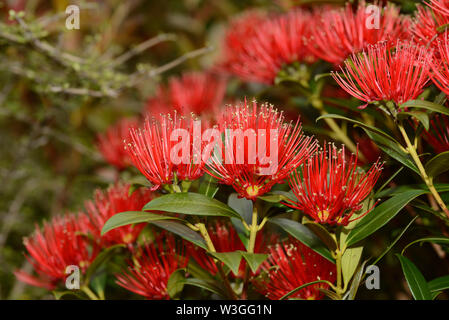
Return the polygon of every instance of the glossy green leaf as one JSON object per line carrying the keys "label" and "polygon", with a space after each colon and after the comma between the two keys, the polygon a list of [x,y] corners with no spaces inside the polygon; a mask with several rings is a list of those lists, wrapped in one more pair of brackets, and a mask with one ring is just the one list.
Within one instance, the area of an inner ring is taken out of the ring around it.
{"label": "glossy green leaf", "polygon": [[115,254],[116,254],[117,249],[122,248],[126,247],[125,246],[124,244],[118,244],[111,246],[102,250],[97,256],[87,269],[85,273],[85,278],[88,284],[90,280],[99,267],[106,262]]}
{"label": "glossy green leaf", "polygon": [[165,220],[167,221],[152,221],[151,223],[154,225],[171,232],[183,238],[204,249],[207,249],[207,245],[201,235],[184,225],[178,222]]}
{"label": "glossy green leaf", "polygon": [[240,215],[241,219],[245,221],[248,225],[251,223],[253,207],[253,203],[252,201],[245,198],[239,198],[237,193],[231,193],[228,199],[228,206],[234,210]]}
{"label": "glossy green leaf", "polygon": [[370,139],[374,141],[381,150],[394,159],[404,165],[418,174],[419,174],[419,171],[409,154],[405,153],[400,147],[399,143],[395,143],[374,132],[372,132],[365,130],[366,133]]}
{"label": "glossy green leaf", "polygon": [[186,270],[185,268],[181,268],[176,270],[171,274],[167,283],[167,292],[171,299],[177,298],[182,291],[184,287],[185,281],[185,274]]}
{"label": "glossy green leaf", "polygon": [[335,239],[324,226],[314,222],[304,222],[304,226],[305,225],[317,235],[320,239],[327,247],[331,252],[336,250],[338,246],[336,241]]}
{"label": "glossy green leaf", "polygon": [[176,219],[178,218],[148,212],[138,211],[129,211],[125,212],[118,213],[113,216],[108,220],[107,220],[102,229],[102,235],[113,229],[123,226],[136,223],[141,223],[154,221],[159,220],[163,220]]}
{"label": "glossy green leaf", "polygon": [[348,248],[343,252],[342,259],[341,263],[344,283],[345,287],[351,280],[359,264],[362,255],[363,249],[363,246],[355,247]]}
{"label": "glossy green leaf", "polygon": [[358,268],[352,280],[351,285],[346,297],[346,300],[354,300],[356,296],[358,289],[359,288],[364,275],[365,266],[369,260],[365,260]]}
{"label": "glossy green leaf", "polygon": [[216,283],[202,279],[192,278],[188,278],[184,280],[184,285],[189,285],[201,288],[207,290],[220,296],[226,298],[230,298],[228,297],[227,297],[226,293],[222,287],[217,285]]}
{"label": "glossy green leaf", "polygon": [[432,292],[436,292],[445,290],[449,289],[449,275],[447,275],[445,276],[439,277],[428,282],[429,290]]}
{"label": "glossy green leaf", "polygon": [[449,170],[449,151],[445,151],[437,155],[431,159],[426,163],[425,167],[427,174],[431,177],[436,177],[441,174]]}
{"label": "glossy green leaf", "polygon": [[209,216],[218,216],[235,217],[240,218],[240,215],[234,210],[227,205],[217,200],[201,194],[187,192],[189,193],[179,193],[167,194],[152,200],[144,206],[143,210],[153,211],[159,211],[179,213],[190,215]]}
{"label": "glossy green leaf", "polygon": [[217,184],[212,177],[206,174],[204,177],[204,179],[200,185],[198,192],[199,193],[207,196],[213,199],[215,195],[219,189],[219,188]]}
{"label": "glossy green leaf", "polygon": [[401,119],[408,117],[412,117],[418,120],[423,126],[426,130],[429,130],[429,117],[427,113],[426,112],[416,111],[411,111],[409,112],[402,112],[398,113],[398,117]]}
{"label": "glossy green leaf", "polygon": [[449,115],[449,110],[447,107],[432,102],[421,100],[411,100],[402,104],[400,107],[414,108],[418,108],[428,110],[435,112],[440,113],[447,115]]}
{"label": "glossy green leaf", "polygon": [[421,195],[426,193],[426,191],[420,190],[410,190],[396,195],[385,201],[374,209],[363,218],[361,220],[355,228],[349,233],[346,241],[348,246],[351,246],[364,239],[382,227],[392,219],[412,200]]}
{"label": "glossy green leaf", "polygon": [[268,254],[254,253],[250,253],[242,251],[240,251],[240,252],[242,256],[247,262],[250,268],[253,272],[256,272],[259,268],[262,263],[268,258]]}
{"label": "glossy green leaf", "polygon": [[316,119],[316,121],[318,121],[325,118],[331,118],[344,120],[352,123],[357,124],[356,125],[382,136],[383,137],[388,140],[392,143],[399,145],[399,143],[392,137],[383,131],[375,127],[371,126],[359,121],[335,114],[325,114]]}
{"label": "glossy green leaf", "polygon": [[424,277],[417,267],[410,260],[405,257],[401,255],[397,254],[397,256],[401,264],[402,269],[408,285],[413,296],[415,300],[432,300],[432,296],[428,285]]}
{"label": "glossy green leaf", "polygon": [[272,218],[268,220],[268,221],[280,227],[285,231],[297,239],[302,243],[308,247],[315,251],[325,258],[332,262],[335,262],[330,252],[323,242],[310,230],[305,226],[293,220],[284,218]]}
{"label": "glossy green leaf", "polygon": [[236,251],[232,252],[219,252],[221,253],[215,252],[209,252],[209,255],[210,254],[222,262],[227,266],[229,267],[231,271],[235,274],[238,274],[239,268],[241,262],[242,256],[240,252],[239,251]]}
{"label": "glossy green leaf", "polygon": [[319,280],[311,282],[302,285],[292,290],[280,298],[279,300],[284,300],[286,299],[300,290],[309,286],[321,283],[329,284],[329,282],[325,280]]}
{"label": "glossy green leaf", "polygon": [[403,255],[405,251],[406,251],[406,249],[415,244],[420,243],[429,242],[447,245],[449,246],[449,238],[443,237],[427,237],[425,238],[421,238],[414,241],[413,241],[406,246],[404,248],[402,252]]}
{"label": "glossy green leaf", "polygon": [[395,239],[382,253],[372,264],[372,265],[376,265],[394,246],[400,239],[408,229],[419,216],[415,216],[402,231]]}

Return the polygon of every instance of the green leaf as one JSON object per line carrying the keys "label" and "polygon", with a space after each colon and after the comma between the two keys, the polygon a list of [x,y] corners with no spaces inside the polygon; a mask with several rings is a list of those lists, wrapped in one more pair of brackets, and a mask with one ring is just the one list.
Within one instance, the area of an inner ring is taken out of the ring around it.
{"label": "green leaf", "polygon": [[243,257],[247,262],[250,268],[253,272],[256,272],[259,268],[262,263],[268,258],[268,254],[254,253],[250,253],[242,251],[240,251],[240,252]]}
{"label": "green leaf", "polygon": [[372,264],[373,265],[377,264],[394,246],[408,229],[419,216],[415,216],[402,231],[395,239],[383,252]]}
{"label": "green leaf", "polygon": [[148,222],[159,220],[163,220],[174,219],[180,220],[180,219],[173,217],[148,212],[138,211],[127,211],[125,212],[117,213],[108,220],[107,220],[102,229],[102,235],[113,229],[130,224]]}
{"label": "green leaf", "polygon": [[348,246],[350,246],[364,239],[382,227],[392,219],[412,200],[421,195],[427,192],[423,190],[409,190],[394,196],[384,202],[375,208],[363,218],[357,225],[348,235],[346,242]]}
{"label": "green leaf", "polygon": [[401,264],[404,275],[406,279],[408,285],[415,300],[432,300],[432,296],[427,283],[424,277],[417,267],[410,260],[405,257],[401,255],[397,254],[397,256]]}
{"label": "green leaf", "polygon": [[233,252],[219,252],[221,253],[215,252],[209,252],[209,255],[210,254],[222,262],[231,269],[232,272],[236,275],[238,274],[241,261],[242,257],[241,253],[237,251]]}
{"label": "green leaf", "polygon": [[428,282],[429,289],[431,292],[435,292],[442,291],[448,289],[449,289],[449,275],[447,275],[445,276],[439,277],[432,280]]}
{"label": "green leaf", "polygon": [[401,163],[415,172],[419,174],[419,171],[409,154],[405,153],[401,148],[399,143],[394,143],[380,135],[374,132],[370,132],[366,129],[365,131],[369,138],[375,142],[381,150],[394,159]]}
{"label": "green leaf", "polygon": [[325,227],[319,224],[314,222],[309,221],[307,222],[303,222],[308,228],[314,232],[327,247],[331,252],[336,250],[338,246],[336,241],[334,237],[329,233]]}
{"label": "green leaf", "polygon": [[295,200],[297,200],[295,196],[292,191],[287,192],[285,191],[276,190],[267,193],[262,196],[258,197],[258,198],[267,202],[274,203],[278,203],[282,201],[291,200],[297,201]]}
{"label": "green leaf", "polygon": [[200,185],[198,192],[211,198],[214,198],[215,195],[219,189],[219,186],[218,188],[217,184],[212,177],[206,174],[204,179]]}
{"label": "green leaf", "polygon": [[216,294],[222,297],[227,297],[227,296],[223,288],[215,283],[202,279],[190,278],[188,278],[184,280],[184,284],[186,285],[190,285],[204,289]]}
{"label": "green leaf", "polygon": [[124,248],[126,246],[123,244],[117,244],[102,250],[97,256],[87,269],[85,273],[85,278],[87,283],[89,283],[91,278],[94,274],[98,268],[111,258],[115,253],[116,249],[120,248]]}
{"label": "green leaf", "polygon": [[447,245],[449,246],[449,238],[443,237],[428,237],[424,238],[421,238],[414,241],[413,241],[403,248],[401,255],[402,253],[403,255],[406,250],[408,248],[413,245],[417,243],[429,242]]}
{"label": "green leaf", "polygon": [[418,111],[412,111],[410,112],[402,112],[398,113],[398,117],[401,118],[407,117],[409,116],[417,119],[418,121],[422,123],[423,127],[427,130],[429,130],[429,117],[427,113],[426,112]]}
{"label": "green leaf", "polygon": [[433,178],[449,170],[449,151],[445,151],[437,155],[428,161],[425,166],[425,169],[429,176]]}
{"label": "green leaf", "polygon": [[189,215],[210,216],[223,216],[240,218],[240,215],[234,210],[225,204],[217,200],[201,194],[187,192],[189,193],[177,193],[169,194],[153,199],[144,206],[143,210],[152,211],[150,210],[169,212],[180,213]]}
{"label": "green leaf", "polygon": [[151,223],[154,225],[171,232],[183,238],[183,239],[187,240],[200,247],[207,250],[207,246],[202,236],[186,226],[180,223],[173,221],[152,221]]}
{"label": "green leaf", "polygon": [[323,280],[318,280],[316,281],[310,282],[302,285],[292,290],[280,298],[279,300],[284,300],[286,299],[300,290],[307,287],[315,284],[322,283],[330,284],[329,281]]}
{"label": "green leaf", "polygon": [[348,300],[354,300],[363,278],[365,266],[368,261],[369,260],[365,260],[358,268],[356,273],[355,274],[351,283],[351,285],[346,298]]}
{"label": "green leaf", "polygon": [[238,198],[238,194],[236,193],[231,193],[228,199],[228,205],[240,215],[241,219],[245,221],[247,224],[251,224],[252,215],[253,207],[253,203],[252,201],[245,198]]}
{"label": "green leaf", "polygon": [[284,218],[272,218],[268,220],[268,221],[280,227],[288,233],[297,239],[305,245],[318,253],[325,258],[332,262],[335,262],[329,250],[317,236],[310,230],[305,226],[293,220]]}
{"label": "green leaf", "polygon": [[395,139],[383,131],[375,127],[371,126],[368,125],[362,122],[352,119],[340,115],[334,114],[326,114],[317,118],[316,121],[318,121],[325,118],[331,118],[345,120],[349,122],[353,123],[371,132],[373,132],[379,135],[380,135],[391,142],[397,145],[401,145]]}
{"label": "green leaf", "polygon": [[362,255],[363,248],[364,247],[361,246],[357,247],[352,247],[345,250],[343,254],[341,263],[344,283],[345,287],[347,286],[355,272],[359,263],[360,259]]}
{"label": "green leaf", "polygon": [[63,296],[70,295],[77,297],[79,299],[84,300],[87,298],[81,294],[80,295],[80,291],[68,290],[62,291],[58,291],[56,290],[52,292],[56,300],[60,300]]}
{"label": "green leaf", "polygon": [[410,100],[400,105],[400,108],[406,107],[409,108],[417,108],[424,109],[447,115],[449,115],[449,108],[446,107],[432,102],[421,100]]}
{"label": "green leaf", "polygon": [[185,268],[181,268],[176,270],[171,274],[167,283],[167,292],[169,295],[171,299],[177,298],[182,291],[184,287],[185,281],[185,274],[186,270]]}
{"label": "green leaf", "polygon": [[104,269],[101,273],[93,277],[91,281],[90,280],[90,285],[93,289],[100,299],[105,300],[105,288],[107,280],[107,275]]}

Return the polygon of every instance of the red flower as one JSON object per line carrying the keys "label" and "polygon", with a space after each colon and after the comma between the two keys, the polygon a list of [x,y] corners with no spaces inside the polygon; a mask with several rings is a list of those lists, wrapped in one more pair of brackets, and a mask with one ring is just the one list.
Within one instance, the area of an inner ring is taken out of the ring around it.
{"label": "red flower", "polygon": [[[209,228],[209,235],[214,246],[217,252],[233,252],[238,250],[245,251],[246,250],[238,234],[233,227],[227,224],[216,222],[215,226]],[[201,248],[192,244],[186,242],[187,254],[191,257],[204,269],[208,271],[213,275],[214,275],[218,272],[217,267],[213,259]],[[260,232],[256,235],[256,240],[254,252],[257,253],[263,253],[265,248],[262,233]],[[239,268],[239,272],[237,275],[231,274],[235,277],[243,278],[246,266],[246,262],[242,261]]]}
{"label": "red flower", "polygon": [[389,5],[383,9],[378,7],[380,15],[378,21],[378,27],[376,24],[376,12],[369,9],[372,4],[367,4],[362,0],[354,13],[350,4],[347,4],[345,8],[333,8],[325,7],[318,9],[314,12],[312,35],[308,42],[311,51],[320,58],[336,65],[340,65],[350,54],[360,52],[368,46],[384,40],[393,41],[400,39],[404,40],[409,38],[408,28],[410,23],[408,18],[399,14],[399,8],[393,5]]}
{"label": "red flower", "polygon": [[173,112],[175,110],[184,115],[188,115],[191,113],[198,115],[207,115],[211,116],[217,112],[224,98],[226,86],[226,81],[220,76],[210,73],[191,72],[183,74],[180,78],[171,78],[167,86],[159,86],[156,95],[148,100],[145,111],[153,115],[157,115],[163,113]]}
{"label": "red flower", "polygon": [[[362,209],[364,200],[368,197],[381,173],[382,165],[378,160],[366,173],[361,172],[357,166],[357,155],[352,154],[348,160],[346,156],[344,146],[339,151],[334,145],[328,144],[328,149],[321,150],[311,158],[296,172],[291,175],[289,182],[291,188],[298,201],[288,200],[285,204],[293,208],[301,210],[312,218],[318,223],[326,223],[332,225],[347,225],[350,221],[351,216]],[[363,216],[373,209],[371,208],[361,216]]]}
{"label": "red flower", "polygon": [[390,50],[386,42],[382,42],[370,47],[359,55],[353,54],[350,60],[345,62],[345,68],[341,68],[342,75],[337,73],[332,74],[337,83],[350,94],[360,100],[370,103],[376,101],[393,101],[399,105],[409,100],[416,99],[418,95],[422,93],[423,89],[429,80],[432,57],[432,52],[424,47],[411,43],[403,43],[397,42],[395,50]]}
{"label": "red flower", "polygon": [[[268,274],[268,278],[256,283],[256,289],[268,298],[272,300],[278,300],[291,291],[296,288],[307,283],[319,280],[326,280],[333,284],[336,279],[336,269],[335,265],[309,248],[300,243],[298,240],[292,238],[287,241],[277,244],[270,248],[270,254],[268,260],[263,263],[263,267]],[[304,288],[290,296],[290,298],[313,299],[320,299],[324,296],[319,290],[319,288],[327,289],[330,285],[318,283]]]}
{"label": "red flower", "polygon": [[153,193],[149,190],[140,189],[136,190],[130,195],[129,192],[130,184],[117,184],[105,191],[96,189],[94,201],[89,201],[85,203],[86,210],[89,215],[92,222],[92,226],[91,231],[96,239],[98,239],[102,246],[110,246],[116,244],[130,244],[135,242],[145,224],[129,225],[120,227],[112,230],[101,236],[101,231],[107,220],[117,213],[128,211],[141,211],[144,205],[154,197]]}
{"label": "red flower", "polygon": [[424,136],[428,143],[439,153],[449,151],[449,117],[443,115],[437,114],[431,121],[429,131],[424,131]]}
{"label": "red flower", "polygon": [[258,107],[255,100],[251,109],[245,101],[244,105],[236,106],[230,106],[225,110],[220,125],[221,131],[224,135],[224,148],[219,152],[214,153],[210,160],[207,172],[221,183],[230,185],[243,197],[253,200],[267,192],[276,184],[281,182],[313,152],[318,147],[315,139],[303,135],[299,120],[294,124],[284,122],[284,115],[272,106],[265,104]]}
{"label": "red flower", "polygon": [[449,24],[449,14],[443,10],[438,8],[443,8],[443,4],[438,4],[439,1],[431,1],[436,4],[430,5],[433,8],[424,7],[420,5],[417,5],[417,12],[411,28],[412,32],[416,39],[418,43],[428,47],[436,48],[438,41],[442,36],[446,25]]}
{"label": "red flower", "polygon": [[98,253],[99,249],[96,245],[90,246],[88,240],[83,234],[87,234],[89,230],[89,218],[83,213],[77,215],[71,214],[61,217],[54,217],[50,223],[44,223],[43,229],[36,228],[35,234],[32,237],[24,239],[24,244],[29,255],[26,255],[27,260],[31,263],[34,269],[37,273],[38,277],[33,276],[23,271],[17,271],[14,273],[19,280],[31,285],[46,288],[51,291],[59,284],[67,278],[66,268],[71,265],[79,266],[81,272],[85,272]]}
{"label": "red flower", "polygon": [[178,269],[186,267],[189,259],[184,256],[182,251],[177,250],[174,237],[164,233],[156,238],[155,243],[145,243],[144,247],[139,247],[133,258],[134,263],[131,263],[128,269],[129,273],[123,273],[116,276],[117,280],[117,284],[130,291],[143,296],[147,298],[156,300],[169,299],[167,288],[168,281],[172,273]]}
{"label": "red flower", "polygon": [[202,141],[202,130],[201,125],[204,125],[204,121],[200,123],[192,114],[190,117],[181,117],[175,112],[172,119],[170,114],[162,115],[157,119],[148,119],[144,122],[144,126],[143,130],[134,128],[130,129],[130,138],[127,142],[126,148],[135,166],[154,186],[152,190],[158,189],[162,185],[171,184],[180,180],[195,180],[202,176],[206,158],[203,157],[202,148],[204,144]]}
{"label": "red flower", "polygon": [[309,63],[315,60],[306,47],[303,40],[309,33],[308,27],[310,23],[311,15],[307,11],[295,10],[283,15],[278,16],[266,17],[252,12],[242,17],[238,20],[232,23],[226,35],[224,43],[224,54],[222,60],[219,64],[219,68],[227,73],[233,74],[238,76],[244,80],[272,84],[280,70],[286,65],[296,62],[304,62]]}
{"label": "red flower", "polygon": [[126,151],[123,143],[125,139],[127,139],[129,135],[129,128],[135,127],[139,125],[138,119],[132,119],[124,118],[112,126],[108,128],[106,132],[97,136],[97,147],[100,152],[106,161],[117,168],[118,170],[122,170],[131,165],[131,159]]}
{"label": "red flower", "polygon": [[449,2],[446,0],[429,0],[430,2],[431,3],[427,3],[429,7],[431,7],[435,13],[442,15],[444,15],[449,16]]}
{"label": "red flower", "polygon": [[435,60],[432,64],[432,68],[435,73],[431,74],[433,82],[445,93],[449,95],[449,33],[446,32],[442,41],[438,41],[437,44],[438,51],[438,55],[441,59],[438,64]]}

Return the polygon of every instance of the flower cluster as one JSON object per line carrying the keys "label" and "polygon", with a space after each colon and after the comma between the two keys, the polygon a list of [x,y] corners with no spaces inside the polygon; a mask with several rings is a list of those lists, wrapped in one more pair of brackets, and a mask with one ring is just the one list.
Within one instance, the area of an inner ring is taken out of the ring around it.
{"label": "flower cluster", "polygon": [[190,72],[184,74],[178,78],[171,78],[167,86],[159,86],[155,95],[148,100],[145,109],[146,114],[154,115],[165,114],[174,110],[184,115],[189,115],[192,113],[203,116],[208,115],[210,118],[214,113],[218,112],[224,98],[226,83],[225,79],[216,74],[209,72],[202,73],[198,72]]}
{"label": "flower cluster", "polygon": [[312,17],[310,13],[302,10],[295,10],[280,16],[276,15],[268,17],[259,12],[251,12],[233,21],[226,35],[223,46],[223,56],[218,64],[218,69],[228,73],[237,75],[244,80],[272,84],[280,70],[285,66],[295,62],[311,63],[316,59],[304,43],[304,39],[309,36]]}
{"label": "flower cluster", "polygon": [[353,54],[349,60],[345,62],[345,68],[341,68],[341,74],[335,72],[332,74],[337,83],[347,92],[358,99],[370,103],[376,101],[392,101],[399,105],[410,100],[416,99],[428,82],[431,68],[432,56],[432,52],[423,47],[410,42],[405,43],[397,42],[394,49],[390,48],[388,44],[384,42],[380,42],[375,45],[369,47],[360,54]]}
{"label": "flower cluster", "polygon": [[[287,241],[276,244],[270,248],[268,261],[264,262],[263,267],[268,273],[267,278],[260,281],[256,286],[257,290],[272,300],[278,300],[293,290],[302,285],[318,280],[327,281],[334,284],[336,277],[336,270],[335,265],[318,254],[295,239],[292,238]],[[323,299],[323,294],[318,290],[321,288],[325,289],[330,288],[328,284],[323,282],[308,286],[294,293],[290,298],[297,298],[310,300]]]}
{"label": "flower cluster", "polygon": [[[361,172],[357,166],[357,155],[352,154],[348,160],[344,148],[338,150],[333,144],[328,144],[328,146],[318,152],[294,173],[290,177],[289,184],[295,195],[298,200],[288,200],[285,204],[302,211],[314,219],[315,222],[333,225],[347,225],[354,213],[359,212],[363,207],[363,201],[368,197],[380,175],[382,166],[378,161],[365,173]],[[358,217],[359,218],[368,213],[372,208],[367,211]]]}
{"label": "flower cluster", "polygon": [[167,284],[171,274],[179,268],[186,268],[189,259],[183,254],[183,250],[176,247],[175,238],[171,236],[163,234],[152,243],[147,242],[134,253],[133,258],[129,263],[128,273],[116,274],[117,284],[130,291],[150,299],[159,300],[168,299]]}
{"label": "flower cluster", "polygon": [[399,40],[404,40],[409,38],[408,30],[410,22],[408,18],[399,14],[399,8],[391,4],[382,9],[375,5],[367,4],[362,0],[354,12],[350,4],[347,4],[345,8],[337,8],[331,9],[326,7],[315,10],[313,18],[314,24],[312,29],[311,36],[308,41],[310,50],[317,56],[322,59],[336,65],[340,65],[350,54],[355,54],[380,41],[385,41],[389,43]]}
{"label": "flower cluster", "polygon": [[225,144],[221,153],[212,155],[207,171],[210,175],[218,179],[220,183],[230,185],[243,197],[253,200],[269,191],[275,184],[282,183],[295,168],[302,164],[309,155],[313,153],[317,146],[316,139],[303,135],[299,119],[295,124],[284,122],[284,114],[270,105],[264,104],[260,106],[254,101],[251,108],[246,102],[242,105],[231,106],[226,109],[220,122],[220,128],[224,135]]}

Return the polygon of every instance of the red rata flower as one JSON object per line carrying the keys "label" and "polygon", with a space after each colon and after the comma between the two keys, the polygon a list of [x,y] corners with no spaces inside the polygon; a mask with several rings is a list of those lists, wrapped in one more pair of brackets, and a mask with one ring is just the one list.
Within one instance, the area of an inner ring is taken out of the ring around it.
{"label": "red rata flower", "polygon": [[219,69],[227,73],[234,74],[247,81],[252,81],[270,84],[274,83],[274,81],[279,71],[286,65],[296,62],[304,62],[309,63],[315,60],[313,56],[307,49],[304,43],[303,39],[308,36],[311,16],[307,11],[295,10],[283,15],[267,17],[260,14],[253,13],[245,15],[235,22],[231,24],[224,41],[223,57],[219,65]]}
{"label": "red rata flower", "polygon": [[429,80],[432,57],[432,52],[424,47],[411,43],[403,43],[397,42],[395,50],[390,49],[385,42],[380,42],[358,55],[354,54],[351,56],[350,60],[345,62],[345,68],[341,68],[341,74],[333,72],[332,76],[341,87],[350,94],[358,99],[368,103],[376,101],[393,101],[399,105],[410,100],[416,99],[418,95],[422,93],[423,89]]}
{"label": "red rata flower", "polygon": [[226,82],[221,76],[208,72],[204,73],[196,72],[185,73],[179,78],[171,78],[167,86],[159,86],[156,95],[148,100],[145,111],[153,115],[170,112],[174,110],[184,115],[188,115],[191,113],[204,116],[211,116],[217,112],[224,98],[226,86]]}
{"label": "red rata flower", "polygon": [[408,18],[399,14],[399,8],[393,5],[389,5],[383,9],[377,6],[372,8],[378,8],[380,15],[376,21],[376,11],[370,9],[369,6],[374,6],[361,1],[355,13],[349,3],[345,8],[336,8],[332,9],[328,7],[317,9],[314,13],[312,32],[312,34],[308,42],[311,51],[320,58],[336,65],[340,65],[351,53],[357,53],[361,51],[369,45],[383,40],[392,41],[399,39],[409,39],[408,29],[410,23]]}
{"label": "red rata flower", "polygon": [[[272,300],[278,300],[291,291],[296,288],[307,283],[319,280],[325,280],[331,283],[335,282],[336,278],[336,269],[335,265],[309,248],[300,243],[298,240],[292,238],[287,241],[276,245],[270,248],[270,254],[268,260],[264,262],[262,266],[268,274],[268,278],[256,283],[256,289],[268,298]],[[324,296],[319,290],[319,288],[327,289],[330,285],[317,283],[302,289],[290,296],[290,298],[311,299],[320,299]]]}
{"label": "red rata flower", "polygon": [[[308,159],[304,165],[291,175],[289,182],[291,188],[298,201],[288,200],[284,204],[293,208],[301,210],[312,218],[318,223],[326,223],[332,225],[347,225],[350,221],[351,216],[362,209],[364,200],[369,195],[381,173],[382,165],[378,160],[366,173],[361,172],[357,166],[357,155],[352,154],[348,160],[346,156],[344,146],[339,151],[334,145],[328,144],[328,149],[321,150],[312,157]],[[360,218],[373,209],[371,208],[358,218]]]}
{"label": "red rata flower", "polygon": [[446,32],[442,41],[437,42],[438,53],[441,60],[437,63],[435,58],[432,64],[433,74],[431,74],[433,82],[445,93],[449,96],[449,33]]}
{"label": "red rata flower", "polygon": [[[446,27],[449,23],[449,12],[443,11],[444,5],[437,3],[440,1],[431,1],[435,4],[430,4],[431,8],[420,6],[422,5],[417,5],[418,9],[413,22],[411,30],[416,39],[419,44],[436,49],[438,44],[438,39],[441,39],[445,33]],[[438,51],[434,53],[438,56]]]}
{"label": "red rata flower", "polygon": [[424,136],[428,143],[439,153],[449,151],[449,117],[441,114],[437,114],[430,122],[430,127],[429,131],[424,131]]}
{"label": "red rata flower", "polygon": [[50,223],[44,223],[42,230],[37,227],[35,233],[32,237],[24,239],[24,244],[29,255],[25,256],[39,276],[35,277],[23,271],[16,271],[14,274],[19,280],[31,285],[46,288],[49,290],[53,290],[67,277],[66,268],[71,265],[79,266],[81,272],[85,272],[98,253],[99,249],[96,245],[90,246],[88,240],[82,233],[87,234],[89,229],[89,218],[83,213],[77,215],[71,214],[61,217],[54,217]]}
{"label": "red rata flower", "polygon": [[143,130],[134,128],[130,129],[130,138],[126,143],[126,148],[135,166],[154,186],[152,190],[158,189],[161,185],[170,184],[179,180],[193,180],[197,179],[203,175],[203,169],[207,158],[203,156],[202,149],[204,145],[202,141],[202,130],[201,125],[205,123],[204,121],[200,122],[192,115],[188,117],[179,116],[176,111],[172,117],[170,114],[162,115],[158,118],[148,119],[144,122],[144,126]]}
{"label": "red rata flower", "polygon": [[[217,222],[214,227],[209,228],[209,235],[214,246],[217,252],[233,252],[238,250],[245,251],[246,250],[237,232],[230,225]],[[204,249],[203,249],[190,243],[186,243],[187,253],[192,258],[204,269],[208,271],[213,275],[214,275],[218,272],[217,267],[213,259],[205,253]],[[254,252],[257,253],[262,253],[264,249],[264,243],[262,233],[259,232],[256,237]],[[245,272],[246,262],[242,261],[239,268],[239,272],[237,275],[231,274],[235,277],[243,278]]]}
{"label": "red rata flower", "polygon": [[118,170],[122,170],[131,165],[131,160],[129,156],[124,147],[123,141],[128,137],[130,128],[135,127],[139,125],[138,119],[132,119],[124,118],[112,126],[108,128],[106,132],[97,136],[97,147],[100,152],[106,161],[117,168]]}
{"label": "red rata flower", "polygon": [[129,273],[123,273],[120,275],[116,275],[117,280],[117,284],[132,292],[143,296],[147,298],[156,300],[169,299],[167,288],[167,284],[170,277],[173,272],[180,268],[185,268],[189,260],[183,254],[182,250],[177,250],[174,237],[164,233],[157,237],[154,243],[146,243],[143,247],[139,247],[133,258],[134,263],[129,266]]}
{"label": "red rata flower", "polygon": [[221,148],[221,152],[215,152],[210,159],[209,166],[206,170],[210,175],[218,179],[220,183],[230,185],[239,193],[240,197],[244,197],[250,200],[254,200],[270,190],[275,184],[280,183],[316,149],[317,143],[315,139],[303,135],[299,120],[294,124],[284,122],[284,115],[272,106],[265,104],[258,107],[255,100],[251,109],[245,101],[244,106],[230,106],[225,110],[220,125],[221,131],[224,135],[224,147]]}
{"label": "red rata flower", "polygon": [[154,196],[150,190],[140,189],[136,190],[129,196],[130,184],[117,184],[105,191],[96,189],[94,201],[89,201],[85,203],[86,210],[90,217],[92,224],[91,231],[96,239],[98,239],[102,246],[110,246],[116,244],[130,244],[135,242],[142,229],[144,228],[145,224],[129,225],[120,227],[112,230],[101,236],[101,231],[107,220],[117,213],[128,211],[140,211],[146,203],[148,203]]}

